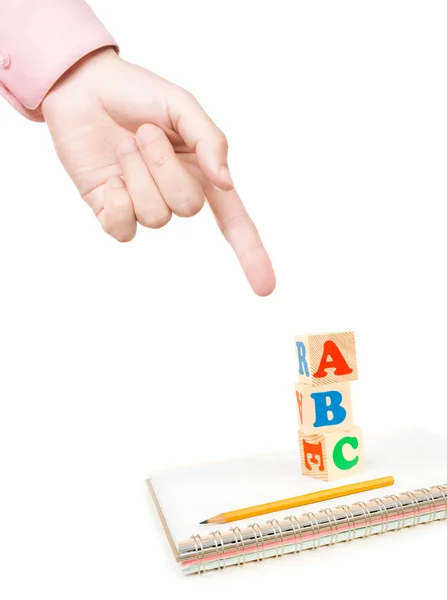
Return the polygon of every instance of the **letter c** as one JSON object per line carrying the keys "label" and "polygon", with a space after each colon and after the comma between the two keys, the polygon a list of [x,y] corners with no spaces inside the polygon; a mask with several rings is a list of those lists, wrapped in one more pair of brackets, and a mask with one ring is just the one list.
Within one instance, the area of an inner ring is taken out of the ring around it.
{"label": "letter c", "polygon": [[357,437],[344,437],[338,441],[334,448],[333,453],[333,457],[334,463],[339,469],[347,471],[353,468],[358,464],[359,460],[359,456],[357,456],[351,460],[346,459],[343,453],[343,449],[345,445],[350,445],[355,451],[359,445],[359,441]]}

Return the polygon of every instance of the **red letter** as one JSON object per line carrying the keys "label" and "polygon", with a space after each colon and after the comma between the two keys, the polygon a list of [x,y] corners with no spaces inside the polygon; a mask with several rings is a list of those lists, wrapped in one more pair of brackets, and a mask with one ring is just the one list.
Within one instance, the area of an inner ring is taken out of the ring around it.
{"label": "red letter", "polygon": [[[317,444],[312,444],[308,443],[304,438],[303,440],[303,444],[304,460],[306,468],[310,471],[314,470],[310,463],[313,465],[319,465],[318,469],[321,471],[325,470],[324,466],[323,457],[323,451],[321,442]],[[310,455],[310,458],[307,456]],[[319,458],[319,460],[316,459]]]}
{"label": "red letter", "polygon": [[354,370],[350,368],[335,342],[329,340],[324,343],[323,354],[318,370],[314,374],[314,378],[321,378],[327,376],[326,370],[330,368],[334,368],[334,375],[348,375]]}
{"label": "red letter", "polygon": [[301,425],[303,425],[303,405],[302,407],[303,396],[300,392],[296,391],[296,395],[298,404],[299,413],[300,421]]}

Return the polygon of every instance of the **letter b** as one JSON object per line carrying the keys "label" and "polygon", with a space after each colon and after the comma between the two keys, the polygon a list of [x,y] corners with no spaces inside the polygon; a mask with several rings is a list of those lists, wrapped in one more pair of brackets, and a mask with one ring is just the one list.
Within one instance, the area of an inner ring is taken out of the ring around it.
{"label": "letter b", "polygon": [[353,425],[350,383],[348,382],[318,386],[312,386],[297,382],[295,386],[299,412],[299,426],[302,431],[307,434],[317,434],[332,433],[338,429],[349,430]]}
{"label": "letter b", "polygon": [[336,390],[330,390],[332,391],[320,392],[315,392],[311,394],[311,398],[314,400],[315,412],[315,421],[313,425],[315,428],[340,425],[346,420],[347,414],[346,409],[342,406],[343,398],[342,394]]}

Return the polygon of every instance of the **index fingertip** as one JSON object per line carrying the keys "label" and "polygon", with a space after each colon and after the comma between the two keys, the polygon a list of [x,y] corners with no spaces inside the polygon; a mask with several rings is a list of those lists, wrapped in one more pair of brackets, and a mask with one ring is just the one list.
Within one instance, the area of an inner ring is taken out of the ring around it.
{"label": "index fingertip", "polygon": [[252,289],[258,296],[263,297],[269,296],[274,290],[276,286],[276,278],[271,261],[264,247],[262,246],[254,250],[241,259],[241,265],[248,281]]}

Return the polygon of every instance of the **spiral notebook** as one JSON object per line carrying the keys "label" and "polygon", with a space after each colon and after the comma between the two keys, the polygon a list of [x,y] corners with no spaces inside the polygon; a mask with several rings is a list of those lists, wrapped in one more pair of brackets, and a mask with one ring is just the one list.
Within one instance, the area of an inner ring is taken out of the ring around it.
{"label": "spiral notebook", "polygon": [[[365,435],[366,473],[329,484],[302,476],[298,449],[276,453],[173,469],[154,473],[147,482],[175,558],[185,574],[200,573],[255,561],[259,563],[265,559],[322,547],[419,525],[438,522],[439,534],[445,536],[447,516],[447,439],[421,431],[411,431],[370,438]],[[313,504],[308,507],[265,515],[256,519],[223,525],[199,525],[200,521],[222,512],[253,505],[392,474],[396,482],[394,486],[343,498],[328,504]]]}

